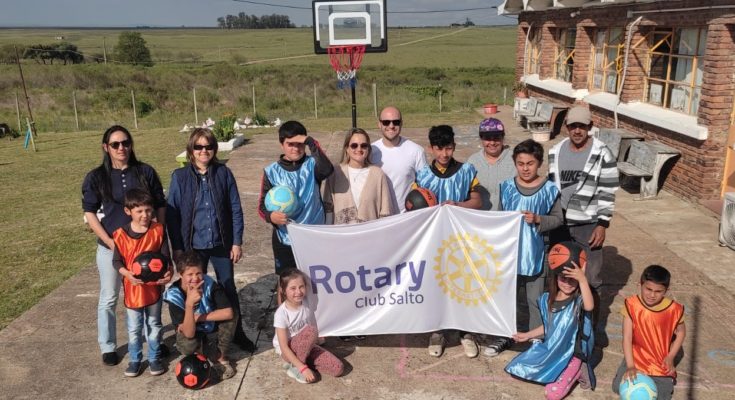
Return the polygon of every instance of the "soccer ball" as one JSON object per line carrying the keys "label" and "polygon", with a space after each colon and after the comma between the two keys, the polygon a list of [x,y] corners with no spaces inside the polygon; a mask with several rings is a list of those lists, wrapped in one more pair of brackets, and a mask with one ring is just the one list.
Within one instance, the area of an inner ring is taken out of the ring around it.
{"label": "soccer ball", "polygon": [[272,212],[277,211],[285,213],[289,217],[293,216],[299,211],[300,205],[299,201],[294,191],[290,187],[282,185],[275,186],[269,190],[265,197],[265,206],[268,211]]}
{"label": "soccer ball", "polygon": [[635,380],[631,383],[627,380],[623,380],[620,385],[619,390],[621,400],[657,400],[657,388],[655,382],[648,376],[642,373],[638,373]]}
{"label": "soccer ball", "polygon": [[180,360],[175,369],[175,374],[179,383],[186,388],[196,390],[205,387],[208,383],[210,378],[211,366],[206,357],[201,354],[195,353],[185,357]]}
{"label": "soccer ball", "polygon": [[164,256],[156,252],[144,252],[136,257],[132,265],[131,271],[135,277],[145,282],[154,282],[163,278],[168,266],[168,261]]}

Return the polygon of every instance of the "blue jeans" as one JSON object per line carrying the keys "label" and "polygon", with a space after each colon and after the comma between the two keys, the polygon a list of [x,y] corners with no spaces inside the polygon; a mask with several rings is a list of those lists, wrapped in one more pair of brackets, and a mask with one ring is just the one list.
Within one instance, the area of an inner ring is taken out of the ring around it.
{"label": "blue jeans", "polygon": [[116,307],[120,290],[121,282],[121,278],[119,274],[112,264],[113,251],[103,246],[98,244],[96,259],[100,281],[100,288],[98,304],[98,342],[102,353],[114,352],[116,349]]}
{"label": "blue jeans", "polygon": [[208,263],[211,261],[215,271],[217,281],[223,288],[237,318],[237,325],[235,332],[242,329],[240,322],[240,304],[239,299],[234,281],[234,271],[233,264],[230,258],[230,249],[221,246],[210,249],[195,249],[202,259],[204,263],[204,273],[207,274]]}
{"label": "blue jeans", "polygon": [[129,339],[128,348],[130,362],[142,362],[142,338],[144,331],[146,334],[146,340],[148,344],[148,358],[149,362],[158,360],[162,326],[161,317],[161,311],[162,301],[160,298],[159,301],[146,307],[134,309],[127,309],[127,314],[126,319]]}

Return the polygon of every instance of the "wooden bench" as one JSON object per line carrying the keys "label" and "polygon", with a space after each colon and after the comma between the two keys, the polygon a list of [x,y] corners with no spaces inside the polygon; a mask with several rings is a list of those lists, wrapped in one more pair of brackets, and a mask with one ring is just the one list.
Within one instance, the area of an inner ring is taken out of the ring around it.
{"label": "wooden bench", "polygon": [[659,177],[662,169],[668,160],[679,155],[680,152],[671,147],[656,141],[645,142],[643,141],[632,141],[629,153],[625,161],[617,164],[620,173],[630,177],[636,177],[640,178],[640,196],[639,200],[656,198],[659,187]]}
{"label": "wooden bench", "polygon": [[624,161],[632,142],[643,140],[643,137],[639,135],[623,129],[605,128],[600,128],[599,132],[595,136],[606,144],[618,161]]}

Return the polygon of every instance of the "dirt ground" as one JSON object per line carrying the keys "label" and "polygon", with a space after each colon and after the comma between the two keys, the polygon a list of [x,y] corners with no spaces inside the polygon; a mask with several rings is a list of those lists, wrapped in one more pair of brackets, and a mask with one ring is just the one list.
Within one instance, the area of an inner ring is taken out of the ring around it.
{"label": "dirt ground", "polygon": [[[279,155],[277,138],[260,135],[231,153],[228,165],[235,173],[246,213],[244,257],[235,267],[245,327],[249,337],[258,339],[258,348],[254,355],[236,351],[237,374],[233,379],[214,383],[201,391],[189,391],[179,386],[172,371],[179,356],[173,346],[173,331],[164,305],[164,340],[174,353],[165,361],[170,371],[159,377],[151,377],[147,370],[138,378],[124,378],[127,357],[116,367],[102,366],[96,341],[96,310],[98,286],[96,266],[90,265],[0,332],[0,398],[108,399],[129,398],[161,399],[165,398],[278,399],[284,398],[381,399],[488,399],[543,398],[543,387],[514,380],[502,369],[521,347],[512,349],[495,358],[466,359],[457,341],[451,342],[442,358],[429,357],[426,349],[428,335],[376,335],[363,341],[346,343],[330,337],[324,345],[344,360],[348,368],[341,378],[326,377],[313,385],[302,385],[287,377],[271,346],[274,278],[270,227],[258,218],[256,209],[262,168]],[[602,300],[603,330],[596,335],[610,344],[597,352],[597,390],[575,389],[568,399],[616,399],[609,386],[622,357],[620,308],[624,297],[637,293],[637,280],[644,266],[654,263],[665,265],[674,275],[670,295],[686,306],[687,336],[678,366],[679,376],[674,399],[735,399],[735,314],[733,307],[735,252],[716,245],[717,219],[705,210],[662,192],[657,200],[635,201],[636,195],[621,189],[617,195],[616,210],[604,247],[605,267]],[[476,126],[482,117],[478,114],[477,121],[468,121],[467,126],[454,126],[458,134],[456,158],[461,161],[480,149]],[[339,153],[343,132],[316,132],[312,134],[335,160]],[[503,108],[499,116],[510,128],[506,139],[510,147],[530,136],[511,121],[509,109]],[[426,145],[427,127],[412,127],[410,116],[405,116],[404,136]],[[118,306],[118,354],[126,355],[126,333],[122,305]],[[370,130],[373,139],[378,138],[377,130]]]}

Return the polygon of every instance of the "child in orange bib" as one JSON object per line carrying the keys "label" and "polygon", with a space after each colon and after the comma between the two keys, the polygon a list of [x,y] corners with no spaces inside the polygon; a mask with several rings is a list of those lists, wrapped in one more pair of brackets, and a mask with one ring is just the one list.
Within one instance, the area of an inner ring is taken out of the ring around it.
{"label": "child in orange bib", "polygon": [[623,346],[624,358],[613,381],[613,391],[617,394],[622,379],[633,381],[639,372],[647,375],[653,379],[657,386],[659,400],[671,399],[676,377],[674,358],[681,348],[686,332],[683,316],[684,306],[665,296],[670,284],[670,272],[661,266],[651,265],[643,271],[640,281],[640,294],[626,298],[624,308],[620,311],[624,318],[623,327]]}

